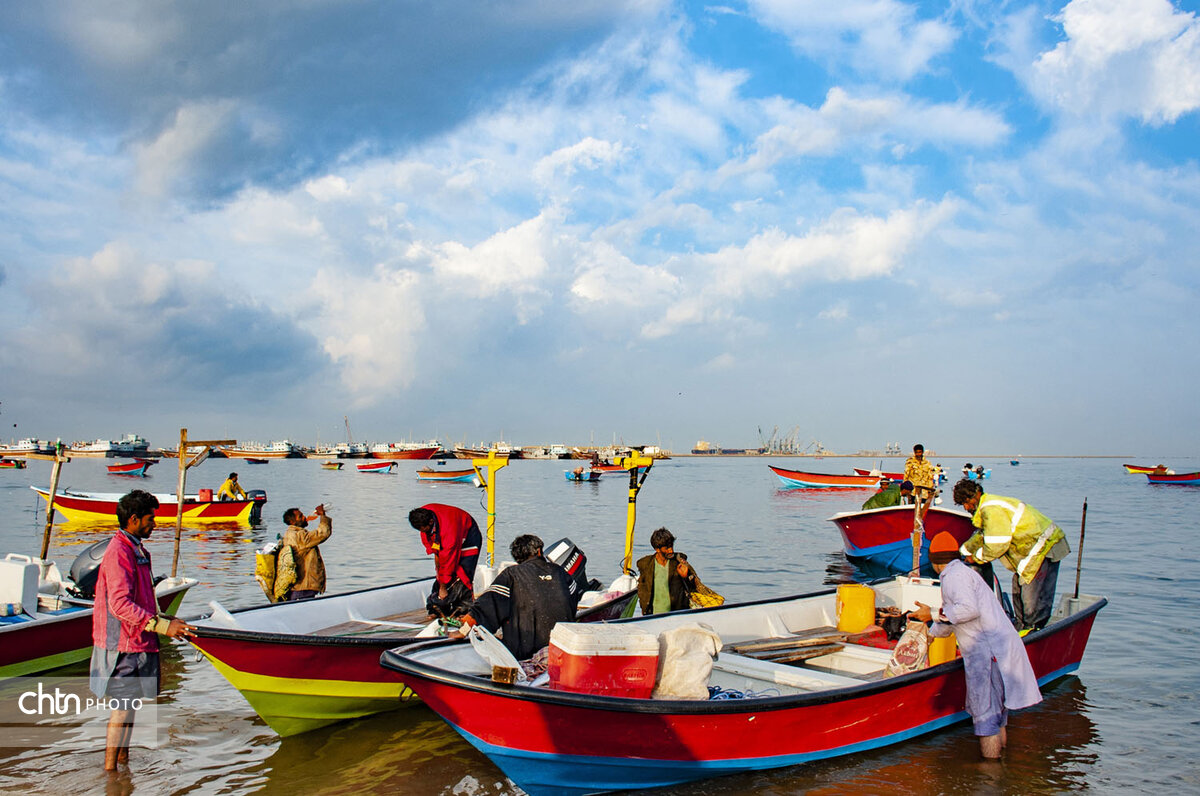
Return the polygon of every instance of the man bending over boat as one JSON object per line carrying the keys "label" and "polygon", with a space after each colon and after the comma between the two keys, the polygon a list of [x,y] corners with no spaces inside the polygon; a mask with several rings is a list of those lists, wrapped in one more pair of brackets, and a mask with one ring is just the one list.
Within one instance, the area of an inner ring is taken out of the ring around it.
{"label": "man bending over boat", "polygon": [[913,492],[914,486],[911,481],[905,480],[898,483],[893,482],[868,499],[862,506],[862,510],[867,510],[914,504]]}
{"label": "man bending over boat", "polygon": [[1070,552],[1064,533],[1056,524],[1031,506],[1012,498],[985,493],[979,482],[964,477],[954,486],[953,501],[972,514],[972,524],[979,530],[961,546],[961,553],[970,564],[982,564],[998,559],[1013,573],[1012,598],[1017,630],[1040,629],[1048,623],[1052,611],[1060,561]]}
{"label": "man bending over boat", "polygon": [[459,637],[477,623],[492,632],[502,631],[501,640],[517,660],[526,660],[549,645],[551,629],[560,621],[573,621],[581,593],[572,577],[560,566],[543,558],[543,541],[538,536],[525,534],[516,537],[510,545],[510,551],[517,565],[503,569],[489,588],[479,595],[463,621],[463,629],[448,635]]}
{"label": "man bending over boat", "polygon": [[318,529],[308,530],[308,518],[299,508],[290,508],[283,515],[284,522],[289,526],[282,539],[281,546],[289,546],[293,548],[296,570],[296,580],[284,601],[296,601],[313,598],[326,590],[326,570],[318,547],[332,535],[332,523],[322,503],[313,511],[319,520]]}
{"label": "man bending over boat", "polygon": [[688,564],[686,555],[675,552],[673,546],[675,538],[667,528],[661,527],[653,532],[650,540],[655,553],[639,559],[635,564],[639,573],[638,597],[643,615],[658,614],[691,608],[690,593],[696,589],[698,580],[695,572]]}
{"label": "man bending over boat", "polygon": [[944,637],[954,634],[963,658],[967,692],[966,708],[973,720],[975,733],[979,738],[983,758],[999,759],[1007,742],[1006,729],[1008,711],[1031,706],[1042,701],[1037,681],[1023,643],[990,588],[979,574],[962,562],[955,537],[943,531],[932,539],[929,556],[931,564],[941,580],[942,606],[935,620],[930,606],[917,602],[917,609],[910,614],[911,619],[929,624],[931,636]]}
{"label": "man bending over boat", "polygon": [[136,711],[143,699],[154,699],[159,691],[160,670],[158,633],[173,638],[192,635],[195,628],[180,619],[158,615],[149,553],[144,548],[143,541],[149,538],[155,526],[154,511],[160,504],[154,496],[142,490],[133,490],[118,501],[116,512],[119,527],[105,551],[98,573],[93,614],[93,649],[90,667],[90,688],[97,696],[108,700],[113,707],[107,729],[104,768],[112,772],[121,763],[128,763],[130,743]]}
{"label": "man bending over boat", "polygon": [[473,599],[473,580],[483,538],[476,522],[469,513],[456,507],[442,504],[428,504],[410,511],[409,518],[411,526],[419,531],[427,553],[435,556],[436,576],[426,608],[433,617],[454,617],[463,615],[470,609]]}

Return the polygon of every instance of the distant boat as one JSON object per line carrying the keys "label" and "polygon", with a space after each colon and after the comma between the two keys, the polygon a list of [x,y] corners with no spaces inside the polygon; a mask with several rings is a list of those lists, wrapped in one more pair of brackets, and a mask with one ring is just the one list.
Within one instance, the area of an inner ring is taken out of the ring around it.
{"label": "distant boat", "polygon": [[450,482],[471,483],[475,482],[476,474],[474,469],[453,470],[439,469],[435,469],[426,467],[417,471],[416,476],[418,480],[438,482]]}
{"label": "distant boat", "polygon": [[0,444],[0,457],[10,458],[17,457],[23,457],[30,453],[37,454],[53,454],[55,449],[54,443],[44,440],[40,440],[33,438],[24,438],[17,442],[8,444]]}
{"label": "distant boat", "polygon": [[880,476],[843,475],[797,471],[768,465],[769,469],[775,474],[786,487],[821,488],[854,488],[863,489],[877,487]]}
{"label": "distant boat", "polygon": [[1161,464],[1154,466],[1147,466],[1128,464],[1122,464],[1128,474],[1139,474],[1154,473],[1170,475],[1175,473],[1174,471]]}
{"label": "distant boat", "polygon": [[389,473],[398,465],[393,461],[379,460],[356,465],[358,471],[370,473]]}
{"label": "distant boat", "polygon": [[1011,460],[1010,461],[1010,465],[1014,466],[1018,466],[1020,464],[1019,460],[1013,459]]}
{"label": "distant boat", "polygon": [[137,460],[132,462],[116,464],[107,466],[108,474],[125,476],[144,477],[147,469],[155,462],[148,460]]}
{"label": "distant boat", "polygon": [[603,472],[593,468],[587,472],[579,473],[571,470],[563,471],[567,481],[575,482],[595,482],[601,479]]}
{"label": "distant boat", "polygon": [[1145,474],[1149,483],[1160,484],[1170,484],[1191,485],[1200,484],[1200,472],[1184,473],[1179,474],[1150,472]]}
{"label": "distant boat", "polygon": [[856,475],[865,476],[873,476],[877,478],[881,476],[886,477],[890,480],[895,481],[901,481],[905,480],[903,472],[881,472],[877,470],[870,470],[862,468],[853,468]]}
{"label": "distant boat", "polygon": [[245,457],[244,461],[248,464],[261,465],[269,463],[269,459],[265,458],[249,457]]}
{"label": "distant boat", "polygon": [[369,447],[369,454],[372,458],[384,460],[405,460],[412,459],[421,460],[430,459],[441,450],[441,445],[436,440],[420,443],[408,443],[402,442],[377,444]]}
{"label": "distant boat", "polygon": [[77,442],[72,444],[69,449],[70,454],[76,456],[113,457],[145,455],[148,451],[149,446],[146,440],[135,434],[126,434],[118,441],[108,440],[96,440],[92,442]]}
{"label": "distant boat", "polygon": [[230,458],[255,459],[278,458],[299,458],[304,456],[302,450],[288,440],[281,440],[264,445],[257,443],[252,443],[223,449],[224,454]]}
{"label": "distant boat", "polygon": [[24,469],[26,466],[26,462],[22,459],[0,459],[0,469]]}
{"label": "distant boat", "polygon": [[[864,558],[885,569],[889,575],[910,572],[912,563],[912,536],[914,524],[914,505],[907,505],[857,511],[841,512],[828,519],[839,527],[846,555],[853,558]],[[974,532],[971,515],[959,510],[931,506],[925,516],[920,563],[923,568],[928,568],[928,548],[933,537],[944,531],[950,532],[961,546]]]}
{"label": "distant boat", "polygon": [[345,462],[327,461],[321,463],[321,468],[329,470],[341,470]]}

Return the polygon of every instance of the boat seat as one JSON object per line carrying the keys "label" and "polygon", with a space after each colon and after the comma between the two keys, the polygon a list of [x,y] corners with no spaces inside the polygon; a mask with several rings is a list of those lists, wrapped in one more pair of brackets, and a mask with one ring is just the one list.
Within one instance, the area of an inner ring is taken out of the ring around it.
{"label": "boat seat", "polygon": [[800,668],[792,665],[773,662],[723,651],[713,665],[714,671],[749,678],[767,683],[789,686],[805,691],[821,691],[835,688],[862,685],[863,679],[814,669]]}

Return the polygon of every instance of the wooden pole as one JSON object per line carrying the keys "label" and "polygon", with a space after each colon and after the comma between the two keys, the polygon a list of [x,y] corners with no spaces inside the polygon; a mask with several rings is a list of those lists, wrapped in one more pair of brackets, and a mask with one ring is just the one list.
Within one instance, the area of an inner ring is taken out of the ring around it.
{"label": "wooden pole", "polygon": [[1085,496],[1082,511],[1081,524],[1079,545],[1077,553],[1077,568],[1074,595],[1075,600],[1079,598],[1081,570],[1087,511],[1087,500]]}
{"label": "wooden pole", "polygon": [[[187,428],[181,428],[180,432],[179,459],[179,473],[177,491],[177,507],[171,577],[176,578],[180,551],[186,480],[186,472],[191,467],[197,465],[206,459],[211,448],[222,445],[235,445],[237,440],[194,440],[188,443]],[[189,461],[188,457],[188,445],[201,448],[200,452]]]}
{"label": "wooden pole", "polygon": [[62,465],[65,462],[70,461],[70,457],[63,454],[64,445],[59,440],[56,445],[53,461],[46,514],[46,520],[40,554],[39,558],[43,560],[47,559],[52,532],[52,528],[54,513],[54,502]]}
{"label": "wooden pole", "polygon": [[909,576],[915,578],[920,576],[920,556],[924,534],[924,520],[928,510],[936,494],[936,489],[919,486],[914,488],[916,499],[914,507],[914,522],[912,536],[912,568]]}

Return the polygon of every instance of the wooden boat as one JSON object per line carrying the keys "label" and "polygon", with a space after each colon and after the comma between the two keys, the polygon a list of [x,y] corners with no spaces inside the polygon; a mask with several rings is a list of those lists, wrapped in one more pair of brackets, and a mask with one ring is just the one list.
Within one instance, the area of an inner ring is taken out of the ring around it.
{"label": "wooden boat", "polygon": [[[390,650],[381,659],[432,709],[522,788],[531,793],[578,794],[663,787],[721,775],[784,767],[891,745],[966,720],[964,669],[960,658],[902,676],[880,678],[891,651],[858,643],[862,636],[836,636],[836,589],[813,594],[625,620],[615,624],[655,633],[700,621],[713,628],[725,642],[708,684],[745,697],[702,700],[653,700],[569,692],[528,684],[502,685],[491,681],[491,667],[465,642],[444,640]],[[1079,668],[1096,615],[1107,602],[1103,597],[1082,596],[1077,599],[1061,598],[1049,626],[1023,637],[1037,680],[1043,686]],[[917,599],[936,608],[942,603],[936,581],[899,578],[876,584],[877,605],[912,609]],[[796,650],[815,640],[839,639],[810,657],[798,650],[792,663],[764,659],[763,648],[784,645]]]}
{"label": "wooden boat", "polygon": [[[10,554],[0,564],[0,587],[6,591],[31,589],[33,596],[21,602],[25,611],[13,616],[0,616],[0,679],[28,675],[87,660],[92,652],[92,601],[72,596],[69,589],[73,584],[63,580],[55,565],[22,555]],[[175,615],[186,593],[198,581],[188,578],[165,579],[156,585],[156,594],[160,608],[165,613]],[[33,583],[21,583],[26,577]]]}
{"label": "wooden boat", "polygon": [[872,470],[861,468],[853,468],[855,474],[861,476],[872,476],[879,478],[880,476],[885,477],[892,481],[901,481],[905,480],[903,472],[882,472],[878,470]]}
{"label": "wooden boat", "polygon": [[[577,473],[572,470],[563,471],[567,481],[576,482],[596,482],[600,480],[604,472],[594,468],[582,473]],[[620,472],[619,468],[617,471]]]}
{"label": "wooden boat", "polygon": [[261,465],[268,464],[270,460],[267,458],[245,457],[244,461],[248,464],[257,465]]}
{"label": "wooden boat", "polygon": [[[417,701],[398,674],[380,667],[380,655],[388,649],[421,640],[417,635],[429,626],[424,604],[434,582],[432,578],[291,603],[282,603],[227,612],[219,609],[209,616],[192,622],[199,630],[191,641],[279,736],[290,736],[340,721],[395,709]],[[620,617],[636,596],[636,580],[623,575],[605,593],[589,592],[592,601],[581,603],[578,621],[606,621]]]}
{"label": "wooden boat", "polygon": [[1122,464],[1128,474],[1139,474],[1154,473],[1172,475],[1174,471],[1161,464],[1154,466],[1147,466],[1128,464]]}
{"label": "wooden boat", "polygon": [[[908,573],[912,566],[912,535],[914,524],[914,506],[908,505],[838,513],[828,519],[837,526],[841,534],[846,555],[853,558],[867,559],[889,573]],[[971,515],[961,511],[931,506],[925,515],[920,564],[923,569],[928,570],[928,549],[931,539],[942,531],[949,531],[961,545],[973,534]]]}
{"label": "wooden boat", "polygon": [[88,442],[75,442],[69,447],[69,451],[72,456],[90,457],[109,457],[136,456],[146,454],[149,448],[148,441],[135,434],[126,434],[119,440],[106,440],[100,439]]}
{"label": "wooden boat", "polygon": [[1020,461],[1015,459],[1011,459],[1013,460],[1010,460],[1010,465],[1013,466],[1018,466],[1020,463]]}
{"label": "wooden boat", "polygon": [[221,449],[226,457],[247,459],[300,458],[304,456],[302,450],[288,440],[282,440],[269,443],[265,445],[256,443],[249,443],[245,445],[234,447],[226,447]]}
{"label": "wooden boat", "polygon": [[440,482],[474,483],[476,478],[475,469],[448,470],[425,467],[418,470],[416,476],[418,480]]}
{"label": "wooden boat", "polygon": [[369,473],[391,473],[397,465],[394,461],[389,461],[381,460],[377,461],[368,462],[356,465],[358,471]]}
{"label": "wooden boat", "polygon": [[49,441],[32,438],[24,438],[14,443],[0,444],[0,457],[7,458],[23,458],[29,454],[54,454],[55,444]]}
{"label": "wooden boat", "polygon": [[991,474],[991,468],[986,468],[982,474],[975,470],[964,471],[962,477],[974,480],[978,480],[989,479]]}
{"label": "wooden boat", "polygon": [[[262,506],[266,501],[265,492],[261,497],[224,501],[202,500],[198,494],[185,496],[182,516],[185,523],[232,522],[243,524],[257,524],[261,519]],[[97,522],[115,522],[116,505],[124,493],[97,493],[68,490],[62,490],[55,496],[54,506],[68,521]],[[176,517],[178,505],[176,494],[154,494],[160,503],[155,512],[156,519],[173,521]],[[49,500],[48,490],[31,486],[44,499]]]}
{"label": "wooden boat", "polygon": [[1177,474],[1173,473],[1162,473],[1152,472],[1145,474],[1148,479],[1149,483],[1160,484],[1180,484],[1184,485],[1195,484],[1200,484],[1200,472],[1184,473]]}
{"label": "wooden boat", "polygon": [[107,465],[107,472],[114,475],[133,476],[141,477],[145,475],[148,468],[155,463],[151,460],[135,460],[137,461],[111,465]]}
{"label": "wooden boat", "polygon": [[325,461],[321,463],[321,468],[329,470],[341,470],[344,465],[344,462],[336,461]]}
{"label": "wooden boat", "polygon": [[11,459],[5,458],[0,460],[0,469],[26,469],[26,462],[22,459]]}
{"label": "wooden boat", "polygon": [[786,487],[825,488],[857,488],[861,489],[877,487],[881,476],[843,475],[797,471],[768,465]]}

